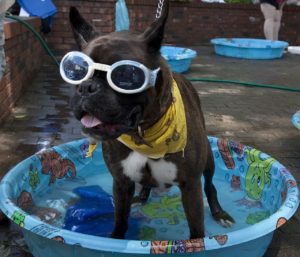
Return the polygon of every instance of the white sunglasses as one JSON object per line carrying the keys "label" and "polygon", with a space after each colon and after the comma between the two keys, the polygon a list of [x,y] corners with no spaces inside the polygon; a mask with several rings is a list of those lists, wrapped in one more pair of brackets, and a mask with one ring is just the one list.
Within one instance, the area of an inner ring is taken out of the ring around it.
{"label": "white sunglasses", "polygon": [[138,93],[155,86],[157,75],[160,68],[153,70],[151,70],[139,62],[128,60],[119,61],[111,65],[96,63],[88,56],[81,52],[73,51],[66,54],[63,58],[60,64],[60,74],[65,81],[71,84],[77,85],[91,78],[96,70],[107,72],[107,81],[111,88],[118,92],[126,94],[131,94]]}

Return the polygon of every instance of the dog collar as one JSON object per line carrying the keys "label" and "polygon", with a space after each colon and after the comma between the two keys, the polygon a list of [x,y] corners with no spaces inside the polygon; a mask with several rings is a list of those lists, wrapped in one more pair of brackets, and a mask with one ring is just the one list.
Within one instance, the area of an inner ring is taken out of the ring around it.
{"label": "dog collar", "polygon": [[147,156],[150,158],[157,159],[164,157],[168,153],[174,153],[178,152],[183,151],[186,145],[187,139],[187,132],[185,112],[184,106],[180,92],[177,84],[175,80],[173,80],[172,90],[173,98],[172,104],[170,106],[167,111],[160,120],[151,127],[145,130],[142,137],[145,143],[137,144],[134,140],[132,136],[125,134],[121,135],[118,139],[119,141],[131,149]]}

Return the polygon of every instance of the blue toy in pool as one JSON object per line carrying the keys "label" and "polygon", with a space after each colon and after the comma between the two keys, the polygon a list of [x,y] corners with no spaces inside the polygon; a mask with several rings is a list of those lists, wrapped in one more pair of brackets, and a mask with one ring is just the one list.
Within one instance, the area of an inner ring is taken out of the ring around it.
{"label": "blue toy in pool", "polygon": [[64,220],[63,228],[76,232],[79,232],[87,234],[102,236],[109,236],[110,232],[112,231],[114,210],[113,198],[99,186],[95,185],[96,186],[79,187],[74,189],[73,192],[77,194],[79,198],[76,202],[67,209]]}
{"label": "blue toy in pool", "polygon": [[[65,215],[63,227],[65,229],[89,235],[100,236],[105,237],[109,237],[113,228],[114,220],[114,205],[112,196],[103,190],[100,186],[96,185],[88,186],[75,188],[73,192],[79,196],[75,203],[68,208]],[[137,223],[135,219],[129,218],[129,224],[130,228],[129,233],[126,234],[127,237],[132,238],[137,234]]]}
{"label": "blue toy in pool", "polygon": [[288,43],[283,41],[275,41],[259,39],[243,38],[216,38],[211,40],[211,42],[214,46],[214,49],[217,54],[230,57],[249,59],[270,59],[281,58],[284,52],[285,48],[288,48]]}
{"label": "blue toy in pool", "polygon": [[[18,164],[5,176],[0,185],[0,208],[11,220],[22,228],[27,245],[35,257],[98,257],[129,256],[142,257],[159,254],[163,257],[172,255],[178,257],[188,256],[207,257],[262,257],[271,241],[274,230],[288,221],[298,208],[299,202],[297,183],[287,169],[272,157],[256,149],[228,140],[209,137],[216,167],[214,180],[222,205],[232,215],[236,222],[232,228],[223,228],[215,222],[210,213],[206,199],[204,198],[205,238],[189,239],[189,231],[182,205],[180,192],[177,187],[172,187],[170,191],[158,194],[154,191],[146,204],[132,207],[129,219],[129,229],[125,240],[109,238],[113,223],[112,178],[103,160],[101,144],[97,146],[92,156],[87,157],[86,152],[88,140],[84,139],[57,146],[32,156]],[[63,203],[61,207],[54,210],[53,206],[48,206],[49,201]],[[59,176],[53,171],[59,164],[60,170]]]}

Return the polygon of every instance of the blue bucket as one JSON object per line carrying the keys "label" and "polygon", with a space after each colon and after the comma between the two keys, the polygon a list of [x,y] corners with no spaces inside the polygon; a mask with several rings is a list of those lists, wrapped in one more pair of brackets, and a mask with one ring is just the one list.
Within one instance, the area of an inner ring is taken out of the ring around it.
{"label": "blue bucket", "polygon": [[283,41],[275,41],[259,39],[241,38],[216,38],[211,40],[211,42],[214,46],[215,53],[223,56],[239,58],[250,59],[270,59],[281,58],[284,52],[285,48],[288,48],[288,43]]}
{"label": "blue bucket", "polygon": [[[36,154],[21,162],[6,174],[0,185],[0,208],[10,219],[22,228],[26,242],[34,257],[91,257],[134,256],[141,257],[147,255],[173,256],[224,257],[261,257],[267,249],[275,229],[283,225],[297,210],[299,203],[297,183],[286,168],[270,156],[256,149],[223,139],[208,137],[212,149],[216,167],[214,180],[221,203],[230,213],[236,221],[232,228],[223,228],[215,222],[210,213],[206,199],[204,199],[206,237],[190,240],[187,222],[184,214],[178,187],[172,187],[170,191],[160,194],[153,193],[145,205],[131,207],[129,230],[125,240],[114,239],[93,234],[92,228],[85,234],[78,232],[77,228],[97,223],[99,228],[110,226],[113,209],[111,200],[112,188],[112,179],[103,159],[101,144],[99,144],[91,157],[87,157],[88,148],[88,140],[84,139],[57,146]],[[66,214],[75,210],[73,226],[69,226],[69,230],[64,228]],[[97,200],[97,204],[103,204],[103,209],[93,209],[94,203],[90,202],[83,207],[87,199]],[[74,208],[85,213],[76,217],[77,213]],[[90,218],[94,211],[96,216]]]}
{"label": "blue bucket", "polygon": [[179,73],[181,73],[186,72],[189,68],[193,58],[197,57],[197,52],[191,49],[179,47],[169,46],[162,46],[160,50],[161,54],[167,61],[172,71]]}
{"label": "blue bucket", "polygon": [[57,9],[53,3],[52,0],[17,0],[17,1],[20,5],[26,12],[30,14],[30,16],[35,16],[40,17],[44,19],[48,17],[56,15]]}

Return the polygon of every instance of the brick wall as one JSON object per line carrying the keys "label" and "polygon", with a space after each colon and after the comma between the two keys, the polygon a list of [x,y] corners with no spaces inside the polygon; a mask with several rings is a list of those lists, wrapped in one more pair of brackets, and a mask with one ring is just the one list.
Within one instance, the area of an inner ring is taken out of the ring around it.
{"label": "brick wall", "polygon": [[[190,46],[195,45],[209,44],[210,39],[217,37],[244,37],[263,38],[263,17],[259,5],[247,4],[216,4],[202,3],[198,0],[189,3],[177,2],[171,2],[170,16],[167,24],[165,42],[180,45]],[[114,30],[114,26],[115,0],[72,1],[68,0],[53,0],[58,8],[58,13],[55,18],[53,30],[48,38],[51,45],[57,53],[62,54],[70,49],[74,49],[75,45],[68,19],[68,10],[71,5],[77,6],[84,16],[89,20],[100,30],[104,33],[110,32]],[[126,0],[129,11],[131,25],[131,29],[135,31],[142,31],[154,20],[157,4],[157,0]],[[288,41],[292,45],[297,43],[300,44],[299,26],[300,22],[300,6],[286,6],[284,9],[284,15],[282,21],[282,27],[280,33],[280,39]]]}
{"label": "brick wall", "polygon": [[53,22],[53,26],[51,34],[46,38],[49,44],[57,55],[61,55],[70,50],[76,48],[75,42],[73,38],[73,34],[69,22],[69,10],[71,6],[77,7],[82,15],[90,22],[95,26],[97,30],[101,31],[103,33],[108,33],[114,30],[115,0],[53,0],[53,2],[56,6],[58,11]]}
{"label": "brick wall", "polygon": [[[0,82],[0,123],[6,118],[11,111],[14,105],[26,88],[39,69],[44,55],[41,46],[30,31],[15,21],[6,20],[4,25],[5,39],[6,69],[3,77]],[[40,25],[40,20],[35,18],[28,18],[27,21],[39,31]]]}
{"label": "brick wall", "polygon": [[[212,38],[219,37],[237,37],[260,38],[264,38],[263,31],[263,25],[264,19],[259,5],[247,4],[231,4],[203,3],[195,0],[191,3],[172,2],[169,17],[166,28],[165,42],[182,45],[195,45],[208,44]],[[155,16],[157,1],[147,0],[126,0],[129,11],[131,23],[131,29],[142,32]],[[280,39],[287,41],[291,44],[300,44],[300,6],[285,6],[280,35]]]}

